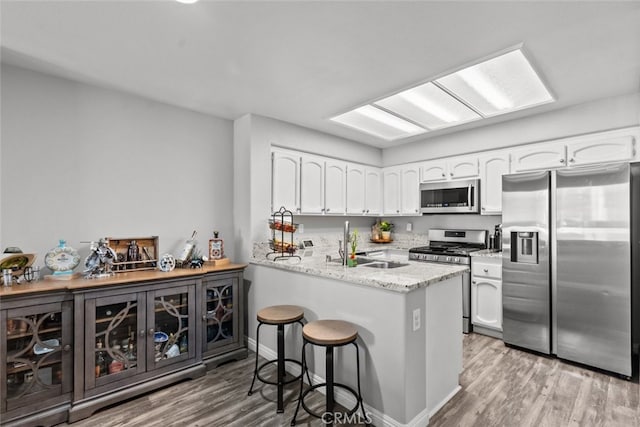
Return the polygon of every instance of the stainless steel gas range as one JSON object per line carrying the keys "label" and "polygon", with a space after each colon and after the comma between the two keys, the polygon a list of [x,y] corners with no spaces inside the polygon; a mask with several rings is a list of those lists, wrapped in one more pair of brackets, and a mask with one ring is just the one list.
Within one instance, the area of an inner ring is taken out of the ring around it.
{"label": "stainless steel gas range", "polygon": [[[488,230],[462,230],[430,229],[428,233],[429,245],[409,249],[409,260],[428,262],[452,264],[470,265],[470,253],[487,248]],[[463,278],[462,300],[463,304],[463,332],[468,333],[472,330],[471,321],[471,284],[470,273],[464,273]]]}

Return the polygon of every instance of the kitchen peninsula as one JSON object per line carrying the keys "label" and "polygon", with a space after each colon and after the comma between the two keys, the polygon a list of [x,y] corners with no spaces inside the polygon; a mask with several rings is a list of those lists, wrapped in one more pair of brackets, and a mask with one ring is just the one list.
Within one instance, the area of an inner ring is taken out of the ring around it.
{"label": "kitchen peninsula", "polygon": [[[299,258],[271,261],[261,253],[256,253],[244,275],[251,282],[248,301],[248,322],[249,346],[255,348],[255,313],[263,306],[282,304],[295,304],[304,307],[307,321],[335,318],[351,322],[357,327],[361,342],[361,376],[364,404],[375,425],[426,425],[430,417],[459,390],[458,376],[462,370],[462,308],[461,303],[462,275],[469,270],[464,266],[423,263],[404,260],[401,267],[389,269],[373,268],[361,264],[354,268],[343,267],[338,260],[327,261],[326,252],[316,249],[310,254],[302,250]],[[348,384],[355,381],[355,359],[351,357],[351,349],[344,349],[344,358],[340,353],[335,377]],[[300,358],[301,338],[298,329],[287,330],[287,357]],[[308,360],[315,376],[314,383],[324,376],[324,356],[319,352]],[[272,346],[275,340],[274,331],[265,331],[274,335],[261,337],[261,354],[275,354],[274,350],[263,345]],[[347,394],[337,394],[337,400],[350,408],[354,402]],[[253,301],[260,301],[260,307],[253,306]]]}

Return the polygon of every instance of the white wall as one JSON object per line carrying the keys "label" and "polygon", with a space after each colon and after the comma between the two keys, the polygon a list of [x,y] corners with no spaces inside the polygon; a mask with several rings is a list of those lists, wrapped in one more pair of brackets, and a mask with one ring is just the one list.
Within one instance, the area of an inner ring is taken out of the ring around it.
{"label": "white wall", "polygon": [[23,251],[38,253],[36,264],[42,265],[44,256],[62,237],[85,257],[89,245],[83,242],[104,237],[139,237],[159,235],[160,252],[177,253],[184,241],[194,229],[198,231],[199,248],[205,251],[213,230],[218,229],[225,240],[225,251],[232,255],[234,250],[232,205],[233,155],[232,122],[155,102],[120,92],[104,89],[3,64],[1,77],[2,111],[0,190],[0,247],[19,246]]}
{"label": "white wall", "polygon": [[640,93],[629,95],[607,98],[541,114],[433,138],[384,149],[382,154],[384,167],[399,164],[505,147],[556,139],[575,135],[640,125]]}

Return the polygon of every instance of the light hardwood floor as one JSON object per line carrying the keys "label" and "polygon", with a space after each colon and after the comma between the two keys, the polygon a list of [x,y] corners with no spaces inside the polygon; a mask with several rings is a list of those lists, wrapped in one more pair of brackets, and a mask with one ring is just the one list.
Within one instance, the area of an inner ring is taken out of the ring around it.
{"label": "light hardwood floor", "polygon": [[[462,390],[432,418],[429,425],[435,427],[477,426],[482,427],[523,427],[527,426],[572,427],[584,426],[621,427],[640,426],[640,388],[637,378],[632,382],[557,360],[507,347],[499,340],[476,334],[469,334],[464,337],[464,371],[460,378]],[[294,411],[297,395],[296,383],[288,385],[285,394],[285,414],[275,414],[275,387],[258,383],[258,390],[250,397],[246,395],[251,382],[254,359],[250,356],[247,360],[229,363],[209,372],[205,377],[180,383],[97,412],[92,417],[70,425],[75,427],[114,426],[191,426],[195,427],[242,426],[289,426]],[[297,426],[323,426],[322,422],[301,411]],[[314,408],[322,404],[324,397],[315,391],[308,401]]]}

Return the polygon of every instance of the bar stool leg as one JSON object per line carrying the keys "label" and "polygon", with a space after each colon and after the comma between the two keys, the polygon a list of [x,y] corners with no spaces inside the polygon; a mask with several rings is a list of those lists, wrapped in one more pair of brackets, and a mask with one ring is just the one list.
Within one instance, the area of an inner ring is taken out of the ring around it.
{"label": "bar stool leg", "polygon": [[[313,385],[311,381],[308,369],[308,366],[305,370],[304,366],[300,367],[306,372],[307,377],[309,386],[311,387]],[[297,322],[303,327],[304,327],[304,323],[300,320]],[[302,371],[301,372],[302,374]]]}
{"label": "bar stool leg", "polygon": [[355,341],[352,344],[354,345],[356,350],[357,374],[358,399],[359,405],[361,408],[363,416],[365,421],[365,425],[370,425],[363,404],[363,400],[361,391],[360,378],[360,371],[359,352],[359,348]]}
{"label": "bar stool leg", "polygon": [[[298,399],[296,409],[294,413],[294,416],[291,422],[291,426],[295,426],[296,422],[296,418],[302,402],[303,388],[303,377],[301,374],[300,379],[300,387]],[[308,370],[306,362],[306,356],[305,349],[307,344],[307,340],[303,338],[302,355],[301,359],[302,361],[302,369],[307,369],[308,374]]]}
{"label": "bar stool leg", "polygon": [[258,363],[259,341],[259,333],[260,327],[264,324],[260,321],[256,329],[256,352],[254,374],[249,392],[248,391],[248,396],[252,396],[252,390],[257,376],[258,370]]}
{"label": "bar stool leg", "polygon": [[283,392],[284,384],[285,368],[284,353],[285,349],[284,336],[284,325],[280,323],[277,327],[277,396],[277,413],[281,413],[284,412],[283,405]]}
{"label": "bar stool leg", "polygon": [[334,359],[334,347],[329,344],[326,348],[325,368],[326,370],[326,413],[330,413],[330,421],[331,421],[328,425],[333,426],[334,412],[335,403],[334,394],[334,367],[333,363]]}

